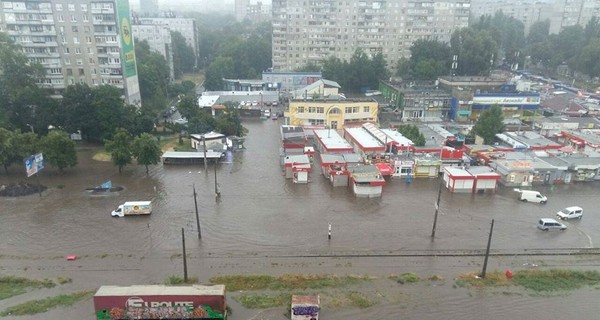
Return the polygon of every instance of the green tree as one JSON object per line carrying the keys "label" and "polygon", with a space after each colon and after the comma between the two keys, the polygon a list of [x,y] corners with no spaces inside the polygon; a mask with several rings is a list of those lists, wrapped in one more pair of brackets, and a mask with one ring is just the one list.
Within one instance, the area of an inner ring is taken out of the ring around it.
{"label": "green tree", "polygon": [[14,153],[14,157],[13,162],[19,164],[26,158],[39,152],[41,148],[40,139],[38,135],[34,133],[29,131],[22,133],[18,130],[14,132],[11,141],[12,149]]}
{"label": "green tree", "polygon": [[30,130],[30,125],[34,126],[38,125],[35,119],[37,114],[43,110],[49,98],[48,92],[40,87],[36,84],[44,77],[44,70],[40,64],[32,63],[12,40],[9,36],[4,33],[0,33],[0,127],[11,129],[20,129],[24,131]]}
{"label": "green tree", "polygon": [[240,115],[238,110],[233,103],[226,103],[225,105],[226,107],[225,112],[216,119],[216,130],[221,133],[227,136],[236,136],[243,137],[247,131],[242,125]]}
{"label": "green tree", "polygon": [[131,135],[124,128],[120,128],[116,130],[112,140],[105,140],[105,149],[111,154],[111,158],[114,165],[118,166],[119,174],[121,174],[123,168],[127,165],[131,163],[132,159],[132,142]]}
{"label": "green tree", "polygon": [[483,111],[479,116],[476,123],[472,129],[473,133],[483,138],[485,144],[490,144],[494,142],[495,135],[504,131],[504,126],[503,121],[504,119],[501,107],[495,105],[486,110]]}
{"label": "green tree", "polygon": [[453,32],[451,39],[451,48],[453,55],[458,55],[458,67],[456,71],[456,75],[489,75],[492,66],[490,61],[497,53],[498,46],[491,33],[486,30],[475,30],[471,28],[464,28]]}
{"label": "green tree", "polygon": [[93,90],[86,84],[75,84],[67,87],[63,93],[63,97],[61,103],[63,110],[63,128],[68,132],[75,132],[80,130],[84,140],[97,142],[102,135],[101,128],[98,124],[98,118],[97,111],[94,107],[93,102],[94,97]]}
{"label": "green tree", "polygon": [[197,117],[200,112],[200,108],[198,104],[198,100],[194,96],[190,95],[185,95],[177,105],[177,108],[182,117],[186,118],[188,120],[193,119],[191,118]]}
{"label": "green tree", "polygon": [[14,160],[15,154],[11,141],[14,135],[14,132],[0,127],[0,164],[2,164],[5,170],[5,173],[8,174],[8,167],[12,164]]}
{"label": "green tree", "polygon": [[434,40],[417,40],[410,49],[411,53],[409,63],[409,73],[410,79],[421,80],[435,80],[440,76],[449,74],[451,63],[450,45]]}
{"label": "green tree", "polygon": [[145,41],[136,42],[135,48],[139,82],[142,105],[156,112],[162,110],[167,104],[168,85],[170,81],[170,76],[169,67],[162,55],[156,52],[151,52],[148,43]]}
{"label": "green tree", "polygon": [[398,132],[413,142],[415,146],[424,146],[426,142],[424,135],[420,131],[417,126],[413,125],[402,125],[398,128]]}
{"label": "green tree", "polygon": [[138,164],[144,165],[146,169],[146,175],[149,172],[148,165],[155,165],[160,162],[160,158],[162,154],[158,141],[151,135],[147,133],[143,133],[138,137],[135,138],[132,145],[133,155],[136,159]]}
{"label": "green tree", "polygon": [[232,78],[234,74],[234,67],[233,58],[220,56],[215,61],[210,64],[206,71],[205,78],[204,87],[208,90],[223,90],[223,78]]}
{"label": "green tree", "polygon": [[173,50],[173,54],[174,74],[176,78],[180,78],[184,72],[191,72],[194,70],[196,63],[196,57],[194,53],[193,48],[188,45],[185,38],[180,33],[176,31],[171,31],[171,38]]}
{"label": "green tree", "polygon": [[57,168],[62,173],[65,168],[69,167],[73,167],[77,165],[77,157],[75,148],[75,144],[64,131],[54,130],[56,131],[50,131],[47,136],[42,137],[40,145],[42,150],[45,162]]}

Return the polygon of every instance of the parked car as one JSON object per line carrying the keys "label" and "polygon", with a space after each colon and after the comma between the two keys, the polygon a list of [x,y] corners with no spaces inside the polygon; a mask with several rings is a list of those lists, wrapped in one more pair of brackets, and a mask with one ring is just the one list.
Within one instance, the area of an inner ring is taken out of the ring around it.
{"label": "parked car", "polygon": [[560,219],[565,220],[577,218],[577,219],[581,219],[583,215],[583,210],[581,207],[573,206],[572,207],[568,207],[557,212],[557,217]]}
{"label": "parked car", "polygon": [[273,113],[271,117],[272,120],[278,120],[278,114],[277,113]]}
{"label": "parked car", "polygon": [[563,231],[567,229],[567,226],[562,223],[557,221],[557,220],[549,218],[541,218],[538,222],[537,228],[544,231],[553,230],[559,230]]}

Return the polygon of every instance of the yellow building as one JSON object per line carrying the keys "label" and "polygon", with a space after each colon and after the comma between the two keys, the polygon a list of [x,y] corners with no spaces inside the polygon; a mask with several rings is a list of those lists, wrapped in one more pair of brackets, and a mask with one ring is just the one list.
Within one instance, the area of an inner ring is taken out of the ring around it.
{"label": "yellow building", "polygon": [[325,126],[334,129],[340,129],[347,124],[369,122],[378,122],[378,104],[375,100],[368,98],[360,99],[331,100],[325,99],[291,99],[289,102],[289,109],[284,113],[288,124],[298,126],[310,125]]}

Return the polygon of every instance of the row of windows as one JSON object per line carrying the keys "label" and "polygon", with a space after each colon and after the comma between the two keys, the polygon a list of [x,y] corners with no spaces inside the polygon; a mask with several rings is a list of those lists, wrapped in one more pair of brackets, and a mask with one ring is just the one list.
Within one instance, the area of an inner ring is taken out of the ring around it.
{"label": "row of windows", "polygon": [[[300,113],[318,113],[322,114],[325,110],[324,107],[308,107],[300,106],[298,107],[297,108],[297,112]],[[356,106],[354,107],[345,107],[345,113],[360,113],[361,111],[361,107],[360,106]],[[332,108],[329,112],[329,113],[334,114],[339,114],[340,110],[337,108]],[[362,112],[366,113],[370,112],[370,106],[363,106],[362,108]]]}

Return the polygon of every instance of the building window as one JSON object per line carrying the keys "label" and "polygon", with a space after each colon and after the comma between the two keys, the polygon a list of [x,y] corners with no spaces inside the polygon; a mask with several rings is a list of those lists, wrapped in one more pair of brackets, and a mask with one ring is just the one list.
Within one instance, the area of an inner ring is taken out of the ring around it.
{"label": "building window", "polygon": [[81,4],[81,11],[86,12],[88,7],[87,8],[87,4]]}
{"label": "building window", "polygon": [[72,76],[73,74],[72,69],[68,68],[70,69],[66,69],[67,73],[67,76]]}
{"label": "building window", "polygon": [[364,106],[363,108],[363,112],[367,113],[370,112],[370,107],[368,106]]}
{"label": "building window", "polygon": [[77,65],[83,65],[83,63],[82,59],[77,59],[76,61]]}
{"label": "building window", "polygon": [[70,27],[72,28],[72,32],[78,32],[78,28],[79,27],[75,26]]}
{"label": "building window", "polygon": [[64,22],[64,16],[62,15],[58,15],[58,21],[60,22]]}
{"label": "building window", "polygon": [[64,58],[64,61],[65,65],[70,65],[71,64],[70,59],[71,58]]}
{"label": "building window", "polygon": [[79,68],[78,72],[79,70],[79,76],[84,76],[85,74],[85,72],[83,68]]}
{"label": "building window", "polygon": [[62,4],[56,4],[55,7],[56,11],[62,11],[63,9]]}
{"label": "building window", "polygon": [[75,49],[75,53],[77,54],[81,54],[81,48],[80,47],[76,47]]}
{"label": "building window", "polygon": [[329,111],[329,114],[340,114],[341,112],[341,110],[339,108],[335,107],[333,109],[332,107]]}
{"label": "building window", "polygon": [[75,44],[79,44],[79,41],[78,37],[73,37],[73,41]]}
{"label": "building window", "polygon": [[77,22],[77,17],[75,15],[71,15],[71,22]]}
{"label": "building window", "polygon": [[63,47],[63,51],[65,54],[69,54],[70,53],[70,49],[67,47]]}
{"label": "building window", "polygon": [[68,10],[71,11],[75,11],[75,5],[73,4],[68,4]]}
{"label": "building window", "polygon": [[297,107],[297,112],[300,113],[304,113],[304,107]]}

